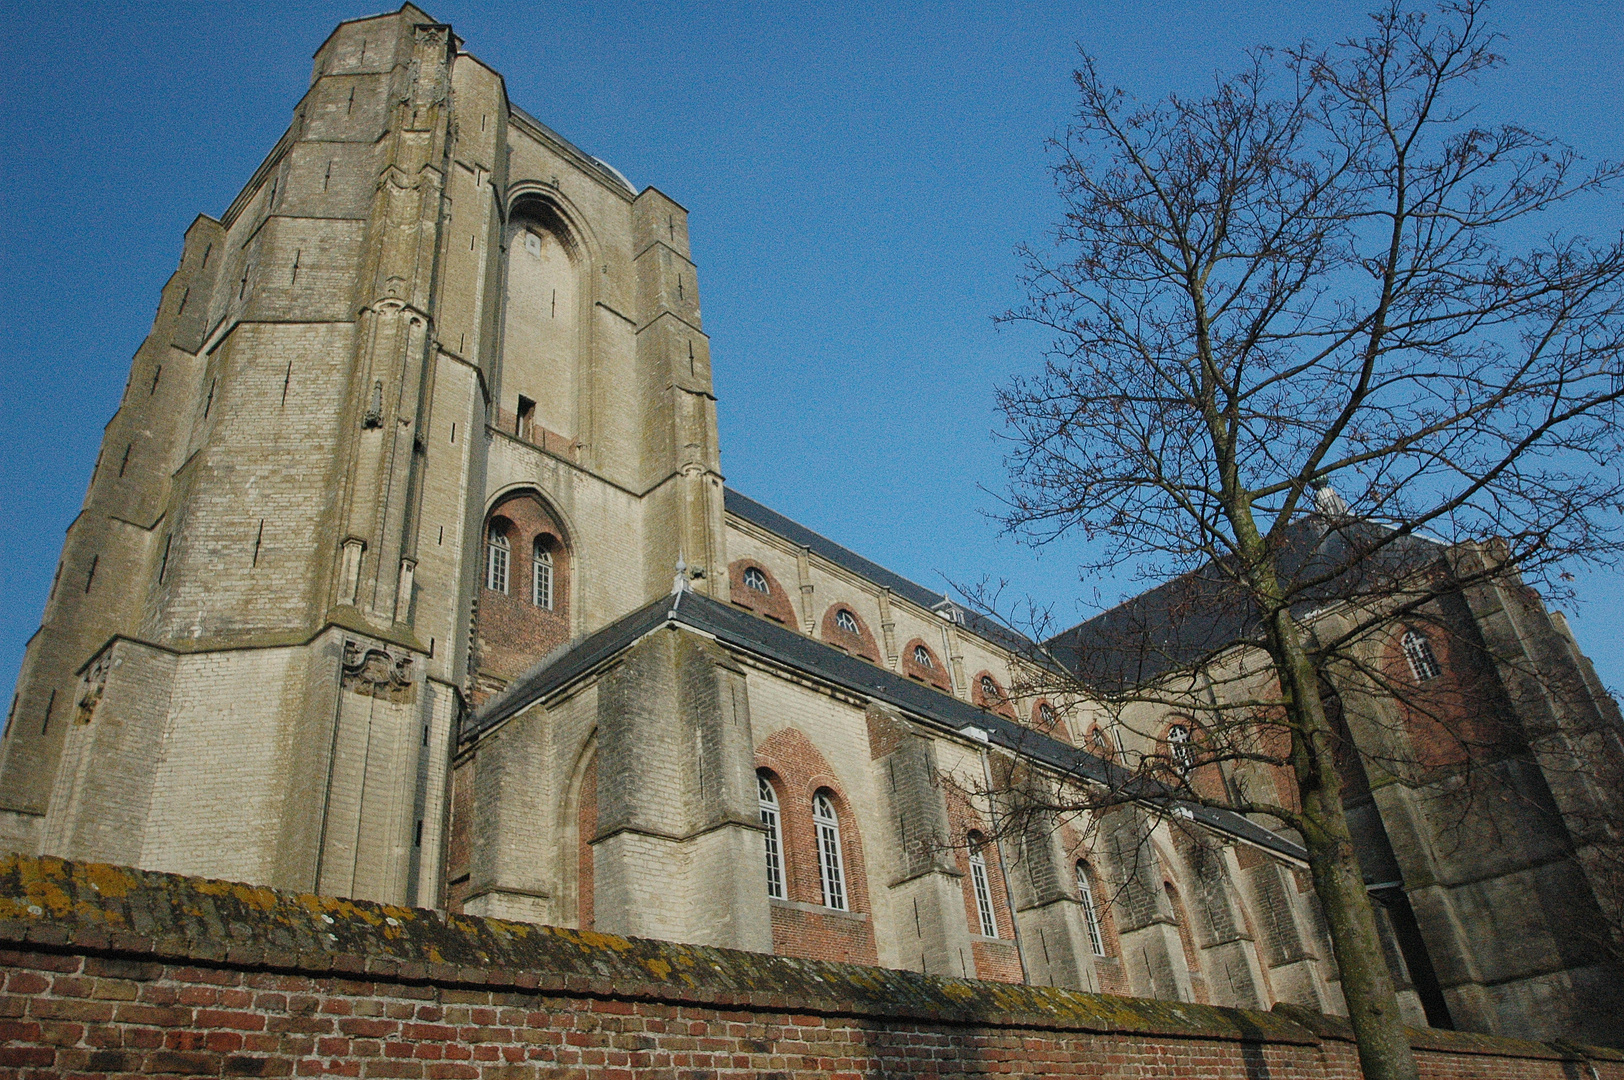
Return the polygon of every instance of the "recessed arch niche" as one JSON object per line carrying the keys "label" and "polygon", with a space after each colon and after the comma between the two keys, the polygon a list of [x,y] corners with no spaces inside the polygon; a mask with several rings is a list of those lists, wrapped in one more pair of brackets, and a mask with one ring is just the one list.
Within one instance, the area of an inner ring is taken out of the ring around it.
{"label": "recessed arch niche", "polygon": [[578,412],[583,320],[581,311],[586,253],[577,235],[555,205],[540,196],[525,196],[514,202],[506,228],[506,265],[498,426],[523,440],[557,450],[572,443],[580,428]]}

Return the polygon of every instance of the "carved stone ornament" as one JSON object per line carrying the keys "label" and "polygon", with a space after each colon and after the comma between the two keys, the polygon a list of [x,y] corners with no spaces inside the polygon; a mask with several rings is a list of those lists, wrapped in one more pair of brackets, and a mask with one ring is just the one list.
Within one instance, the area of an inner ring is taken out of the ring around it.
{"label": "carved stone ornament", "polygon": [[356,641],[345,641],[341,683],[343,689],[395,703],[409,702],[415,698],[412,676],[413,659],[409,656],[396,657],[386,650],[378,647],[364,648]]}
{"label": "carved stone ornament", "polygon": [[102,653],[84,677],[84,687],[79,699],[76,720],[78,724],[89,724],[105,690],[108,676],[112,666],[112,650],[108,649]]}

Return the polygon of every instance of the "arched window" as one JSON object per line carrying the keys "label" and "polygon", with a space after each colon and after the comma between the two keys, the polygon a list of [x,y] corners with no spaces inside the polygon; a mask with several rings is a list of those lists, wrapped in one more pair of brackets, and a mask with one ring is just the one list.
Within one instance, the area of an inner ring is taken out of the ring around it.
{"label": "arched window", "polygon": [[1056,712],[1047,702],[1043,702],[1038,705],[1038,719],[1043,728],[1050,729],[1054,727],[1056,719]]}
{"label": "arched window", "polygon": [[535,539],[533,555],[532,598],[534,605],[549,610],[553,609],[553,557],[544,545],[542,538]]}
{"label": "arched window", "polygon": [[860,633],[859,625],[855,616],[851,611],[843,608],[836,611],[834,622],[837,628],[846,633],[856,635]]}
{"label": "arched window", "polygon": [[913,661],[919,666],[927,670],[934,670],[935,665],[930,652],[926,646],[921,644],[914,647],[913,654]]}
{"label": "arched window", "polygon": [[816,831],[823,902],[826,907],[837,910],[847,910],[846,894],[838,819],[831,801],[825,793],[819,791],[813,799],[813,818]]}
{"label": "arched window", "polygon": [[488,533],[486,573],[486,588],[504,594],[508,592],[510,546],[506,537],[493,522]]}
{"label": "arched window", "polygon": [[762,570],[753,566],[744,568],[742,576],[743,583],[748,587],[763,594],[769,594],[771,590],[767,577]]}
{"label": "arched window", "polygon": [[1418,682],[1428,681],[1441,675],[1442,670],[1428,639],[1414,630],[1407,630],[1402,639],[1402,647],[1414,679]]}
{"label": "arched window", "polygon": [[1166,739],[1177,766],[1182,770],[1188,770],[1195,765],[1195,753],[1190,728],[1183,724],[1175,724],[1168,731]]}
{"label": "arched window", "polygon": [[969,846],[969,860],[973,888],[981,935],[987,937],[998,937],[998,933],[992,905],[990,888],[985,858],[983,852],[983,842],[979,834],[971,833],[967,838]]}
{"label": "arched window", "polygon": [[758,773],[758,793],[760,818],[766,828],[765,839],[767,882],[767,892],[770,898],[782,900],[786,898],[782,848],[782,837],[778,802],[774,788],[765,776]]}
{"label": "arched window", "polygon": [[1109,760],[1112,756],[1111,749],[1102,730],[1096,726],[1090,734],[1091,751],[1098,757]]}
{"label": "arched window", "polygon": [[985,702],[990,705],[995,705],[1001,702],[1002,694],[995,680],[989,675],[983,675],[980,679],[980,687]]}
{"label": "arched window", "polygon": [[1078,893],[1092,950],[1096,956],[1106,956],[1104,940],[1088,867],[1086,862],[1079,860],[1076,865],[1076,880]]}

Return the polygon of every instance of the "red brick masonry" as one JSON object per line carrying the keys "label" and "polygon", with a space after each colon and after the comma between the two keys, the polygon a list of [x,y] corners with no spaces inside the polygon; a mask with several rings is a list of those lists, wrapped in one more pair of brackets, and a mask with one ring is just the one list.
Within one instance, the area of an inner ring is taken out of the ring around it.
{"label": "red brick masonry", "polygon": [[[155,1075],[438,1077],[749,1078],[1007,1075],[1022,1077],[1352,1078],[1358,1074],[1345,1025],[1299,1009],[1264,1013],[921,976],[912,973],[640,940],[306,895],[94,864],[10,857],[0,862],[0,1077]],[[1624,1053],[1439,1032],[1414,1033],[1424,1077],[1624,1078]]]}

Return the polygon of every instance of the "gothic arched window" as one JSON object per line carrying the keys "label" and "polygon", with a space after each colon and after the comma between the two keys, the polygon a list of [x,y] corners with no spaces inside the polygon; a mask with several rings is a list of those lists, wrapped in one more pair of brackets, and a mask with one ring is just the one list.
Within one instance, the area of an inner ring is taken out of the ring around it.
{"label": "gothic arched window", "polygon": [[995,680],[989,675],[983,675],[980,680],[980,687],[985,702],[990,705],[994,705],[1000,702],[1002,698],[1002,694]]}
{"label": "gothic arched window", "polygon": [[813,799],[813,818],[817,841],[821,885],[824,906],[837,910],[847,910],[846,887],[844,877],[839,824],[833,804],[826,793],[818,792]]}
{"label": "gothic arched window", "polygon": [[743,583],[748,587],[763,594],[770,594],[770,585],[764,572],[755,566],[745,567],[742,576]]}
{"label": "gothic arched window", "polygon": [[760,818],[766,829],[765,838],[767,893],[770,898],[782,900],[786,898],[781,826],[778,800],[774,788],[765,775],[758,773],[758,799]]}
{"label": "gothic arched window", "polygon": [[505,594],[508,592],[510,549],[509,541],[497,525],[493,522],[488,532],[485,584],[487,589]]}
{"label": "gothic arched window", "polygon": [[1442,670],[1428,638],[1413,630],[1407,630],[1402,639],[1402,647],[1413,677],[1418,682],[1428,681],[1441,675]]}
{"label": "gothic arched window", "polygon": [[1076,881],[1079,899],[1083,913],[1091,947],[1095,955],[1102,956],[1106,955],[1101,924],[1090,878],[1090,873],[1086,862],[1079,860],[1076,865]]}
{"label": "gothic arched window", "polygon": [[986,937],[999,937],[992,904],[991,893],[982,839],[979,834],[971,833],[967,839],[969,844],[969,862],[979,924],[979,932]]}
{"label": "gothic arched window", "polygon": [[1190,726],[1175,723],[1167,732],[1166,740],[1169,745],[1173,758],[1180,769],[1187,770],[1195,765],[1195,754]]}
{"label": "gothic arched window", "polygon": [[914,647],[913,654],[913,659],[916,664],[922,668],[929,670],[934,670],[935,665],[930,652],[926,646],[921,644]]}
{"label": "gothic arched window", "polygon": [[834,622],[837,628],[846,633],[856,635],[860,633],[859,625],[855,616],[851,611],[843,608],[836,611]]}
{"label": "gothic arched window", "polygon": [[553,609],[553,559],[551,553],[547,550],[541,537],[537,537],[534,543],[532,573],[532,602],[538,607],[549,610]]}

